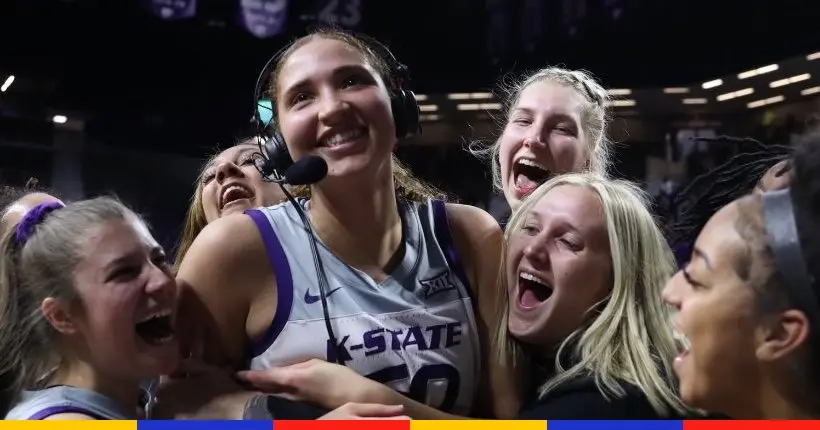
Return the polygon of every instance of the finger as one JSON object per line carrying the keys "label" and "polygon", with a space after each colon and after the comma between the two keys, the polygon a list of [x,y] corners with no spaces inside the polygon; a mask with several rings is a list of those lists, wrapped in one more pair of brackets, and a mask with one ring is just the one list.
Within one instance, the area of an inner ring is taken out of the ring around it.
{"label": "finger", "polygon": [[253,384],[259,384],[283,386],[288,386],[293,385],[292,382],[294,373],[292,369],[272,367],[264,370],[248,370],[240,371],[235,374],[237,378]]}
{"label": "finger", "polygon": [[401,415],[404,411],[404,405],[398,405],[368,404],[356,403],[353,403],[346,405],[347,411],[355,415],[366,417],[391,417]]}
{"label": "finger", "polygon": [[365,420],[412,420],[409,416],[401,415],[402,416],[381,417],[360,417],[360,419]]}

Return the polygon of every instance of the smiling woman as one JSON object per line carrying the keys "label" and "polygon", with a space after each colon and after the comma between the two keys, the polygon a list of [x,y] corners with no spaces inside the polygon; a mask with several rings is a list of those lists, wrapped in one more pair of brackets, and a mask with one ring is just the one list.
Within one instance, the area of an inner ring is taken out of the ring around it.
{"label": "smiling woman", "polygon": [[255,138],[241,140],[233,147],[227,149],[210,158],[205,164],[196,180],[195,189],[186,217],[184,229],[178,244],[174,263],[176,270],[196,237],[207,224],[223,216],[236,213],[241,213],[245,210],[254,208],[274,205],[284,200],[284,195],[278,185],[272,182],[264,181],[254,163],[254,153],[259,151]]}
{"label": "smiling woman", "polygon": [[537,188],[514,213],[506,231],[507,254],[504,266],[508,298],[499,302],[500,323],[497,327],[497,349],[502,358],[528,370],[524,380],[531,385],[521,387],[525,405],[520,417],[527,419],[653,419],[679,416],[687,410],[674,392],[671,362],[677,353],[667,308],[661,303],[660,288],[674,270],[671,252],[646,205],[645,195],[633,184],[586,173],[560,175]]}
{"label": "smiling woman", "polygon": [[568,70],[556,67],[548,67],[517,81],[501,86],[505,97],[504,127],[497,141],[487,150],[472,150],[476,153],[490,152],[494,182],[497,188],[502,190],[510,207],[515,209],[524,197],[530,194],[541,184],[553,177],[564,173],[590,171],[601,174],[606,174],[609,161],[609,143],[606,137],[606,129],[609,114],[607,106],[608,94],[588,73],[578,70]]}
{"label": "smiling woman", "polygon": [[[330,361],[350,373],[367,376],[384,384],[375,398],[366,385],[331,378],[327,381],[344,385],[315,392],[322,397],[308,399],[331,410],[350,402],[404,404],[404,413],[415,418],[440,418],[493,412],[509,396],[499,396],[507,379],[479,340],[488,336],[484,328],[494,326],[498,261],[501,250],[501,232],[494,220],[478,208],[442,202],[437,191],[416,179],[396,161],[393,152],[399,140],[418,133],[418,111],[411,92],[403,87],[406,69],[385,48],[370,40],[335,30],[323,30],[297,40],[273,59],[269,90],[277,129],[294,161],[316,155],[328,163],[327,177],[299,191],[295,202],[248,210],[241,216],[224,216],[208,224],[193,242],[179,266],[178,280],[187,293],[184,308],[193,309],[192,325],[208,330],[204,357],[212,363],[262,371],[313,358]],[[327,277],[326,294],[320,291],[319,276]],[[321,243],[314,252],[311,243]],[[391,343],[386,335],[397,336]]]}

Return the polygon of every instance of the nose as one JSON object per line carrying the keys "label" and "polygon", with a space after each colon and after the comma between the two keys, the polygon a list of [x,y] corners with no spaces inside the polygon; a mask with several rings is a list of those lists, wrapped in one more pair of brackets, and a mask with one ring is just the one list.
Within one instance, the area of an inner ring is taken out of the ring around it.
{"label": "nose", "polygon": [[148,278],[146,284],[146,293],[150,295],[161,296],[174,296],[176,293],[176,282],[169,272],[156,264],[150,263]]}
{"label": "nose", "polygon": [[327,124],[334,124],[341,118],[342,118],[349,107],[348,103],[340,98],[336,92],[331,91],[323,97],[318,117],[321,122]]}
{"label": "nose", "polygon": [[243,177],[244,175],[241,168],[231,161],[223,161],[217,165],[216,170],[216,180],[220,183],[224,182],[227,178],[236,177]]}
{"label": "nose", "polygon": [[546,148],[548,146],[544,134],[544,127],[537,124],[533,124],[528,135],[525,138],[523,143],[525,147],[530,148],[534,147],[540,149]]}
{"label": "nose", "polygon": [[549,255],[549,251],[546,238],[543,233],[533,237],[524,249],[524,256],[533,263],[542,266],[548,265],[550,260]]}
{"label": "nose", "polygon": [[679,271],[671,278],[667,282],[662,292],[662,298],[665,303],[672,306],[676,309],[680,309],[681,301],[681,295],[680,286],[682,283],[682,273]]}

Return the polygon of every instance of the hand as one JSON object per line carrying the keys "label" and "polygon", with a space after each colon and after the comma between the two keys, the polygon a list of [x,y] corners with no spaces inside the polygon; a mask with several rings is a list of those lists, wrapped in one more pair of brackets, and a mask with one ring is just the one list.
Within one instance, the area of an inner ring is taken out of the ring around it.
{"label": "hand", "polygon": [[394,393],[390,388],[364,377],[347,367],[317,359],[313,359],[293,365],[262,370],[238,371],[237,378],[248,383],[258,390],[283,396],[294,400],[314,402],[328,409],[334,409],[349,403],[391,403],[390,395]]}
{"label": "hand", "polygon": [[404,410],[403,405],[388,405],[374,404],[348,403],[338,408],[319,418],[319,420],[356,420],[360,419],[381,420],[410,420],[409,416],[400,415]]}
{"label": "hand", "polygon": [[183,377],[171,376],[163,378],[156,394],[157,402],[153,411],[153,419],[242,419],[244,407],[248,400],[258,393],[246,391],[232,378],[230,370],[207,365],[194,359],[184,360],[174,375],[186,375]]}

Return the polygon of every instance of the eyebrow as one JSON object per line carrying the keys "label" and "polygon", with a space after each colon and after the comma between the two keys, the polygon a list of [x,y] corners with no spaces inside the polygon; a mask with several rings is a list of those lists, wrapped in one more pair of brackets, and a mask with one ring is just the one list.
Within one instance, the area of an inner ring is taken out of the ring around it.
{"label": "eyebrow", "polygon": [[[202,173],[209,169],[212,168],[216,161],[219,155],[217,154],[216,156],[212,157],[202,169]],[[247,153],[255,150],[257,148],[253,147],[248,147],[237,153],[235,158],[238,158]]]}
{"label": "eyebrow", "polygon": [[[331,77],[336,77],[339,75],[354,72],[364,72],[371,76],[371,70],[359,64],[351,64],[347,65],[343,65],[336,68],[331,72]],[[311,79],[307,77],[293,84],[288,87],[284,87],[283,95],[288,97],[291,93],[307,86]],[[287,97],[283,97],[285,100]]]}
{"label": "eyebrow", "polygon": [[697,257],[701,258],[709,269],[713,271],[713,267],[710,260],[706,254],[700,249],[694,246],[693,250],[693,254]]}

